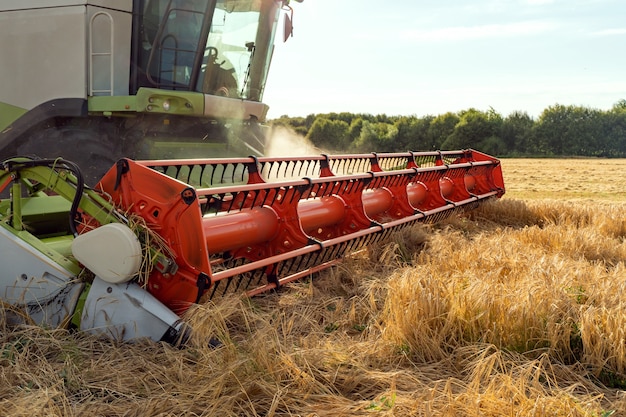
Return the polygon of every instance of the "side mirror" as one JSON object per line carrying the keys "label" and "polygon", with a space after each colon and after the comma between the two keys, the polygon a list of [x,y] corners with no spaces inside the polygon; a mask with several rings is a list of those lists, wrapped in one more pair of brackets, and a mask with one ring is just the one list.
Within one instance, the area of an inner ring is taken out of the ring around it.
{"label": "side mirror", "polygon": [[[293,22],[292,24],[293,16],[293,9],[289,5],[289,0],[283,0],[283,10],[287,11],[288,10],[291,14],[285,14],[283,29],[283,42],[287,41],[289,37],[293,36]],[[299,4],[303,2],[303,0],[296,0]]]}
{"label": "side mirror", "polygon": [[293,26],[291,17],[289,15],[285,14],[283,29],[283,42],[286,42],[290,36],[293,36]]}

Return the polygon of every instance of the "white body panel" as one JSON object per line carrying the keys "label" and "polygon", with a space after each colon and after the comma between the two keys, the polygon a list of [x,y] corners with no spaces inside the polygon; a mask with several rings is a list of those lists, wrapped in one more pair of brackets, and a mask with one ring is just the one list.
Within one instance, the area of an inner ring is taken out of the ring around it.
{"label": "white body panel", "polygon": [[[128,95],[131,28],[132,19],[130,12],[132,1],[28,1],[4,0],[0,6],[0,35],[3,40],[0,44],[0,77],[3,81],[3,87],[0,91],[0,101],[29,110],[39,104],[58,98],[85,98],[92,94],[92,89],[100,91],[93,95]],[[106,3],[106,8],[97,6]],[[119,10],[111,9],[116,6]]]}
{"label": "white body panel", "polygon": [[0,275],[1,300],[25,309],[29,315],[37,324],[49,327],[59,327],[67,321],[73,313],[84,284],[78,281],[72,273],[62,268],[56,263],[28,244],[3,228],[0,228],[0,252],[5,260]]}
{"label": "white body panel", "polygon": [[[0,299],[25,311],[36,324],[51,328],[61,327],[67,324],[74,313],[85,284],[42,253],[4,228],[0,228],[0,252],[6,261],[0,273]],[[149,338],[158,342],[165,336],[175,341],[177,335],[183,336],[185,329],[180,317],[173,312],[144,289],[135,283],[108,283],[96,276],[92,283],[83,308],[80,329],[122,341],[127,341],[140,338]]]}
{"label": "white body panel", "polygon": [[19,10],[55,7],[77,5],[95,5],[111,9],[129,12],[132,12],[132,0],[51,0],[3,0],[0,3],[0,11]]}
{"label": "white body panel", "polygon": [[149,338],[158,342],[172,329],[178,332],[183,331],[183,323],[179,317],[144,289],[134,283],[112,284],[95,277],[84,305],[80,329],[92,333],[109,337],[121,341],[127,341],[140,338]]}
{"label": "white body panel", "polygon": [[138,274],[142,261],[142,247],[135,233],[128,227],[119,223],[110,223],[76,237],[72,243],[72,253],[77,260],[96,275],[110,283],[121,283],[129,281]]}

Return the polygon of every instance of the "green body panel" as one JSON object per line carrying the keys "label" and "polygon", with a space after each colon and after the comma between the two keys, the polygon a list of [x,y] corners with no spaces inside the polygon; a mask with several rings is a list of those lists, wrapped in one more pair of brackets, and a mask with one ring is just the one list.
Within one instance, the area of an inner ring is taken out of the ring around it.
{"label": "green body panel", "polygon": [[62,235],[64,236],[53,237],[49,238],[41,239],[44,244],[49,248],[62,256],[69,258],[73,260],[72,245],[74,238],[72,235]]}
{"label": "green body panel", "polygon": [[7,127],[17,119],[27,112],[27,110],[22,108],[18,107],[5,103],[0,103],[0,131],[4,130]]}
{"label": "green body panel", "polygon": [[46,230],[51,230],[50,227],[59,228],[61,219],[67,222],[70,208],[70,202],[60,196],[46,196],[45,199],[37,197],[25,198],[21,198],[21,208],[22,220],[27,230],[40,230],[41,232],[36,234],[55,234],[53,233],[45,233]]}
{"label": "green body panel", "polygon": [[[186,116],[204,116],[204,94],[196,92],[173,91],[149,88],[140,88],[136,96],[96,96],[88,98],[88,109],[90,113],[101,113],[105,115],[121,112],[158,113]],[[169,104],[169,109],[164,108],[165,103]]]}
{"label": "green body panel", "polygon": [[[196,92],[178,91],[173,91],[149,88],[140,88],[137,93],[137,111],[139,112],[171,114],[189,116],[204,116],[204,94]],[[169,103],[169,111],[164,108],[165,102]]]}
{"label": "green body panel", "polygon": [[67,199],[59,195],[50,196],[40,192],[35,197],[15,198],[11,201],[7,199],[0,201],[0,227],[4,228],[73,274],[78,275],[82,269],[72,256],[71,247],[73,237],[68,231],[70,203]]}
{"label": "green body panel", "polygon": [[[45,185],[45,189],[53,191],[58,196],[49,196],[39,192],[40,197],[29,199],[27,205],[31,205],[29,210],[33,213],[39,210],[45,210],[44,208],[52,198],[62,198],[68,201],[73,201],[76,191],[74,184],[76,180],[65,171],[57,172],[50,168],[42,166],[29,166],[19,169],[20,176],[36,182]],[[106,200],[93,190],[86,188],[82,199],[79,206],[82,210],[91,215],[101,224],[106,224],[120,221],[113,213],[114,209],[113,204]],[[12,173],[0,170],[0,184],[4,183],[6,179],[12,175]],[[0,207],[6,206],[7,201],[5,200],[0,203]],[[13,200],[13,207],[15,207],[17,200],[25,200],[21,198]],[[23,163],[28,164],[29,160],[26,159]],[[56,203],[58,208],[63,203]],[[39,203],[40,207],[34,207]],[[21,161],[17,159],[14,161]]]}
{"label": "green body panel", "polygon": [[[66,171],[58,172],[47,167],[38,166],[24,168],[19,171],[19,177],[28,180],[14,182],[12,186],[13,198],[0,200],[0,227],[4,228],[75,275],[79,274],[82,269],[78,263],[71,255],[71,244],[74,238],[69,231],[69,214],[72,201],[76,192],[74,184],[76,180],[73,176],[68,176]],[[84,212],[89,213],[102,224],[120,221],[114,214],[113,205],[104,199],[91,189],[85,189],[79,206]],[[49,195],[42,190],[35,190],[33,183],[44,184],[46,190],[54,191],[55,195]],[[6,171],[0,171],[0,185],[13,174]],[[14,197],[22,195],[22,186],[28,190],[32,197]]]}
{"label": "green body panel", "polygon": [[85,302],[91,288],[91,284],[86,283],[84,288],[77,302],[76,307],[72,316],[71,322],[76,328],[80,328],[81,319],[84,308]]}
{"label": "green body panel", "polygon": [[137,112],[136,100],[136,96],[95,96],[88,98],[88,111],[91,113],[101,113],[124,112]]}

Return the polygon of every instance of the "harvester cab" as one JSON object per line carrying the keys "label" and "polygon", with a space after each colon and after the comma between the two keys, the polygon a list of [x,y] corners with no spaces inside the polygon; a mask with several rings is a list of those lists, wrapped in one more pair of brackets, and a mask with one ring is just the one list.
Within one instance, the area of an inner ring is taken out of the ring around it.
{"label": "harvester cab", "polygon": [[90,185],[94,184],[118,158],[165,159],[199,156],[211,157],[264,155],[265,138],[260,124],[265,120],[268,106],[261,102],[273,50],[274,40],[281,14],[285,14],[287,35],[292,32],[288,0],[99,0],[26,2],[11,0],[0,3],[0,34],[4,40],[0,48],[0,78],[4,81],[0,93],[0,160],[16,155],[35,155],[45,158],[61,157],[76,162],[81,168]]}

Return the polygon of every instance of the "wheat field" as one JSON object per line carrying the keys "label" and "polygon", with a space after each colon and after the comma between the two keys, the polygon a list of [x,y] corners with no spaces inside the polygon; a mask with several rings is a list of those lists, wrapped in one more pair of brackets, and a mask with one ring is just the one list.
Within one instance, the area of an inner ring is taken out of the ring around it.
{"label": "wheat field", "polygon": [[[251,299],[233,297],[193,307],[187,318],[195,330],[189,345],[180,349],[159,343],[118,344],[83,334],[26,326],[10,327],[0,317],[0,415],[13,416],[467,416],[626,416],[626,277],[625,160],[541,160],[515,159],[502,161],[507,193],[504,198],[436,225],[418,225],[312,279],[290,285],[277,293]],[[210,339],[220,341],[217,347],[209,347]]]}

